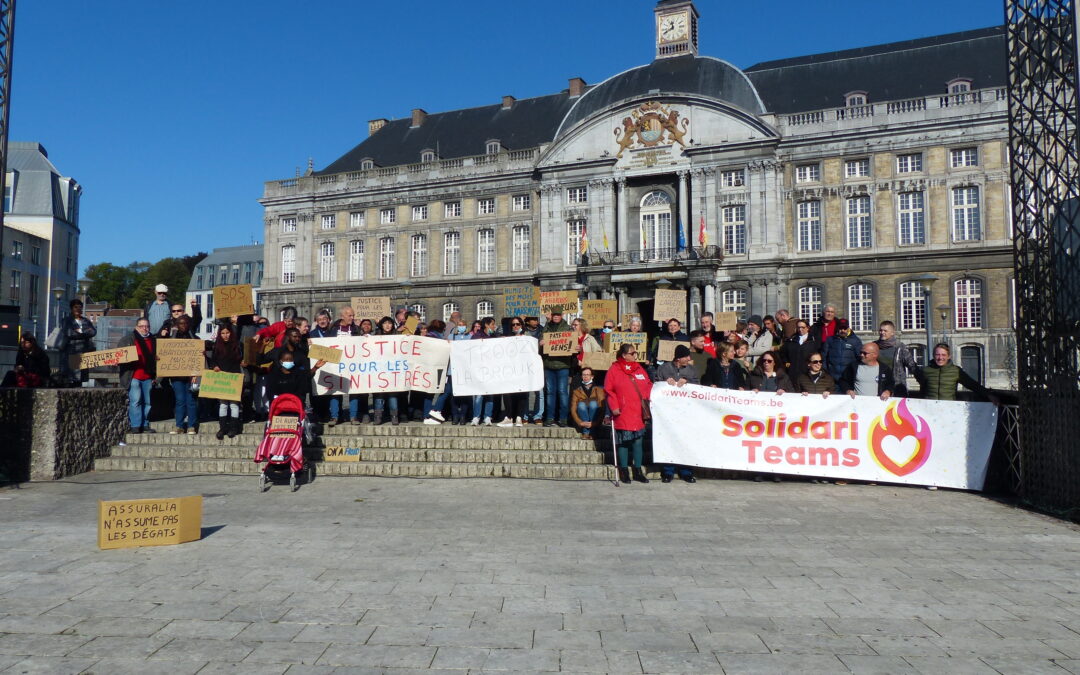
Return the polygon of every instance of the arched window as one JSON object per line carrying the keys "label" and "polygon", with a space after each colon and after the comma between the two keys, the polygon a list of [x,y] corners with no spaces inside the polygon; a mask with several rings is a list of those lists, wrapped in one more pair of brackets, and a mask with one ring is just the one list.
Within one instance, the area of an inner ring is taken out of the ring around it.
{"label": "arched window", "polygon": [[494,306],[493,302],[486,300],[480,300],[476,306],[476,319],[481,319],[495,316],[494,315]]}
{"label": "arched window", "polygon": [[923,283],[916,281],[901,283],[899,288],[900,294],[900,331],[926,330],[926,300]]}
{"label": "arched window", "polygon": [[361,170],[371,170],[375,168],[374,161],[368,158],[366,158],[361,161]]}
{"label": "arched window", "polygon": [[866,91],[852,91],[845,95],[845,103],[846,107],[859,107],[867,105],[868,99],[868,95]]}
{"label": "arched window", "polygon": [[455,312],[460,312],[461,308],[459,303],[450,301],[443,304],[442,309],[442,318],[444,322],[449,322],[451,315]]}
{"label": "arched window", "polygon": [[848,286],[847,291],[848,308],[847,313],[851,330],[858,332],[870,332],[874,330],[874,316],[873,285],[865,282],[859,282]]}
{"label": "arched window", "polygon": [[656,190],[646,194],[640,202],[640,215],[639,219],[640,239],[640,246],[643,260],[653,260],[670,257],[672,247],[673,231],[673,198],[664,191]]}
{"label": "arched window", "polygon": [[435,162],[436,158],[435,152],[431,150],[423,150],[421,153],[421,162],[426,163]]}
{"label": "arched window", "polygon": [[983,328],[983,313],[982,308],[983,302],[982,281],[977,278],[965,278],[954,281],[955,328],[959,330]]}
{"label": "arched window", "polygon": [[822,311],[823,294],[821,286],[811,285],[807,285],[798,289],[797,314],[797,318],[804,320],[812,324],[820,316]]}
{"label": "arched window", "polygon": [[747,302],[747,293],[746,289],[736,288],[724,290],[721,294],[721,306],[720,311],[725,312],[735,312],[741,318],[746,316]]}

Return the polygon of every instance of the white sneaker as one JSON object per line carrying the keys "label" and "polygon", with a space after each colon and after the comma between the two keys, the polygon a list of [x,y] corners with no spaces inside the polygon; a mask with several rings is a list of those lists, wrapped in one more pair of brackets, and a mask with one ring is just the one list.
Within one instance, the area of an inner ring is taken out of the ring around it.
{"label": "white sneaker", "polygon": [[483,421],[483,426],[492,426],[492,421],[491,417],[485,417]]}
{"label": "white sneaker", "polygon": [[197,433],[195,428],[190,428],[187,430],[187,434],[190,435],[196,435],[196,433]]}
{"label": "white sneaker", "polygon": [[439,425],[442,423],[437,420],[431,417],[430,417],[423,419],[423,424],[430,425]]}
{"label": "white sneaker", "polygon": [[514,426],[517,427],[522,427],[523,425],[523,421],[521,417],[517,417],[514,421]]}
{"label": "white sneaker", "polygon": [[429,417],[433,418],[440,423],[445,422],[445,419],[441,412],[432,409],[429,413]]}
{"label": "white sneaker", "polygon": [[479,426],[480,422],[480,418],[478,417],[473,417],[470,423],[470,426]]}
{"label": "white sneaker", "polygon": [[512,419],[507,417],[500,422],[495,426],[504,427],[512,427],[514,423]]}

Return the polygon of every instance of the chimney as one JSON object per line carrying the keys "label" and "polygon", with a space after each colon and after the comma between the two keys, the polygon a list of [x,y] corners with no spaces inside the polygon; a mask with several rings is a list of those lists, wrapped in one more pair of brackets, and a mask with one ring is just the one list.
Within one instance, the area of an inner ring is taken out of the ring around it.
{"label": "chimney", "polygon": [[502,97],[502,109],[511,109],[516,100],[515,97],[508,95]]}
{"label": "chimney", "polygon": [[585,92],[586,83],[582,78],[577,77],[569,79],[569,95],[572,99],[580,96]]}
{"label": "chimney", "polygon": [[426,111],[422,109],[417,108],[412,110],[411,119],[411,128],[415,128],[421,126],[425,120],[427,115]]}
{"label": "chimney", "polygon": [[369,137],[373,135],[387,124],[388,120],[384,118],[379,119],[369,120]]}

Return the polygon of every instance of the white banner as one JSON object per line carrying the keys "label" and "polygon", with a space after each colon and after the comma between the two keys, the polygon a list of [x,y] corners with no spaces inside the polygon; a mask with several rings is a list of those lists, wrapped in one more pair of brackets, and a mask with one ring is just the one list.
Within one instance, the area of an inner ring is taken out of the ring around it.
{"label": "white banner", "polygon": [[445,340],[416,336],[343,336],[328,338],[312,338],[311,343],[342,350],[342,357],[339,363],[328,363],[314,373],[316,395],[345,393],[376,393],[410,391],[437,393],[443,391],[450,351],[449,345]]}
{"label": "white banner", "polygon": [[688,385],[680,388],[658,383],[652,390],[654,462],[768,473],[775,473],[982,490],[996,427],[997,411],[993,404],[893,398],[886,401],[873,397],[803,395],[727,390]]}
{"label": "white banner", "polygon": [[451,343],[451,369],[453,381],[454,396],[483,395],[537,391],[544,387],[543,363],[538,350],[538,340],[528,335],[488,339],[456,341]]}

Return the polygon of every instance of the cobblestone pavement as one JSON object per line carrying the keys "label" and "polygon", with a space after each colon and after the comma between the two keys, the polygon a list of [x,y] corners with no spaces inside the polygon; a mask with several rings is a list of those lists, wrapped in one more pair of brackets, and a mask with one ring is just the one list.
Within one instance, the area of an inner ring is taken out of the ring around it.
{"label": "cobblestone pavement", "polygon": [[[973,494],[880,486],[716,481],[614,487],[604,482],[323,478],[293,494],[282,486],[258,495],[255,476],[185,476],[112,472],[0,491],[0,671],[6,673],[359,673],[419,670],[618,672],[1080,673],[1080,530],[1066,523],[1014,509]],[[96,500],[204,494],[204,539],[180,546],[102,551],[96,548]]]}

